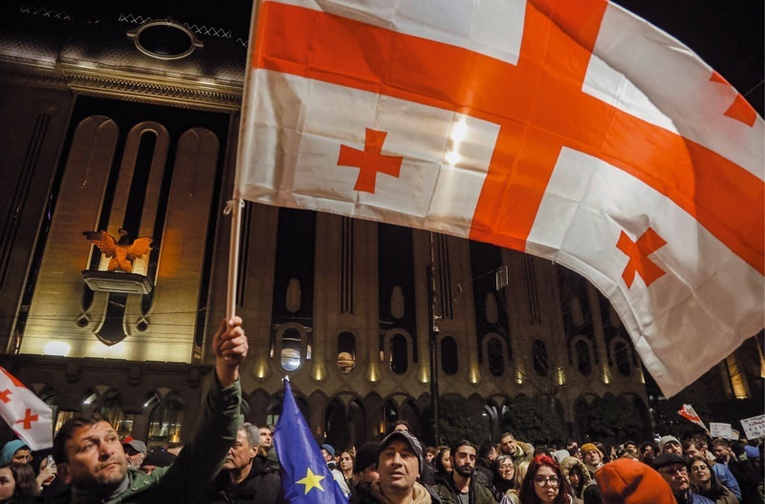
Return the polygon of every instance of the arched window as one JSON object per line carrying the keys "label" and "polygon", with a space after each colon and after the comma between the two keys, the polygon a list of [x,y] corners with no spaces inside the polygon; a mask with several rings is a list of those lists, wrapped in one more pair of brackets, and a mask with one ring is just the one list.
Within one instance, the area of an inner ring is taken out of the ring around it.
{"label": "arched window", "polygon": [[406,337],[400,334],[395,334],[390,341],[390,367],[393,372],[397,374],[402,374],[406,372],[408,368],[408,346]]}
{"label": "arched window", "polygon": [[353,333],[349,332],[343,332],[338,335],[337,346],[337,364],[340,371],[344,373],[350,373],[355,368],[356,354],[356,339]]}
{"label": "arched window", "polygon": [[624,376],[629,376],[631,372],[631,368],[629,356],[629,347],[622,341],[617,341],[613,346],[614,358],[618,372]]}
{"label": "arched window", "polygon": [[487,348],[487,357],[489,370],[492,375],[499,377],[504,373],[504,350],[501,342],[497,337],[493,337],[488,341]]}
{"label": "arched window", "polygon": [[152,441],[171,442],[179,442],[184,413],[184,405],[181,397],[176,394],[172,393],[159,400],[159,404],[152,411],[149,418],[149,425],[148,440]]}
{"label": "arched window", "polygon": [[584,340],[580,339],[575,343],[575,351],[577,362],[577,366],[581,374],[586,376],[591,374],[592,368],[590,349],[590,345]]}
{"label": "arched window", "polygon": [[453,375],[457,373],[458,369],[458,364],[457,347],[455,339],[452,337],[448,336],[441,339],[441,366],[444,373],[448,375]]}
{"label": "arched window", "polygon": [[536,372],[541,376],[545,376],[549,370],[549,365],[547,352],[545,343],[541,340],[537,339],[532,343],[533,366]]}
{"label": "arched window", "polygon": [[298,369],[301,364],[302,358],[302,337],[299,331],[295,329],[289,328],[282,333],[281,340],[281,365],[284,370],[291,371]]}

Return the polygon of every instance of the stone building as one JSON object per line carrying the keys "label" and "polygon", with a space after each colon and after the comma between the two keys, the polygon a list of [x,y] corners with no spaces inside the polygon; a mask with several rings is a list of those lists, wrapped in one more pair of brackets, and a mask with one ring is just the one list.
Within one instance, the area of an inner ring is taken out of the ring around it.
{"label": "stone building", "polygon": [[[121,432],[157,444],[183,441],[190,436],[203,376],[211,370],[210,338],[226,311],[231,219],[223,214],[233,183],[246,55],[246,28],[214,25],[233,19],[176,14],[173,19],[105,7],[86,12],[64,6],[45,8],[13,2],[4,5],[0,35],[0,218],[0,338],[4,352],[0,361],[55,408],[59,424],[78,411],[100,410],[114,420]],[[235,304],[244,320],[251,347],[242,378],[250,422],[274,423],[281,409],[282,377],[288,375],[316,438],[340,445],[379,437],[399,418],[425,433],[435,379],[439,398],[462,398],[485,440],[496,440],[509,405],[521,395],[547,402],[563,420],[568,436],[581,437],[588,433],[587,414],[605,396],[620,401],[639,417],[641,436],[650,433],[650,417],[642,366],[623,327],[606,299],[580,277],[546,260],[476,242],[326,214],[247,204],[243,212]],[[109,260],[83,236],[83,232],[104,230],[115,236],[124,228],[130,238],[152,237],[155,249],[133,263],[131,273],[107,272]],[[245,21],[250,9],[245,3],[232,6]]]}

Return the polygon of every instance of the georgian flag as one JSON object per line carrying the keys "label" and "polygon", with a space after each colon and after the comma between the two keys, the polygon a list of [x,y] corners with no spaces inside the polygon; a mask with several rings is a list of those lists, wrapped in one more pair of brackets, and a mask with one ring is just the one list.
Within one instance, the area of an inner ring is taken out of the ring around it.
{"label": "georgian flag", "polygon": [[36,451],[52,447],[53,428],[51,408],[46,404],[21,382],[4,368],[0,367],[0,416],[17,435],[32,451]]}
{"label": "georgian flag", "polygon": [[709,431],[700,417],[695,411],[692,405],[688,404],[683,404],[679,411],[678,409],[678,414],[689,421],[701,427],[707,432]]}
{"label": "georgian flag", "polygon": [[763,120],[726,81],[677,40],[606,0],[484,0],[477,2],[366,0],[283,0],[257,4],[246,85],[234,197],[274,205],[303,208],[441,232],[511,248],[553,260],[585,276],[611,300],[644,363],[668,397],[677,393],[763,328],[763,259],[765,196],[763,189]]}

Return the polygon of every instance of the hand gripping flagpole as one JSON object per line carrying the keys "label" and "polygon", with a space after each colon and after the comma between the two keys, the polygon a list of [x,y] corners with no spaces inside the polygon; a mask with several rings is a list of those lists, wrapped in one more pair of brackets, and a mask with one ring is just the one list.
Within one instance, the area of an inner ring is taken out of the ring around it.
{"label": "hand gripping flagpole", "polygon": [[241,231],[241,210],[244,206],[244,201],[240,198],[236,198],[228,201],[224,210],[224,215],[232,215],[229,257],[228,280],[226,311],[226,320],[231,320],[236,314],[236,301],[238,270],[239,254],[240,246],[239,246]]}

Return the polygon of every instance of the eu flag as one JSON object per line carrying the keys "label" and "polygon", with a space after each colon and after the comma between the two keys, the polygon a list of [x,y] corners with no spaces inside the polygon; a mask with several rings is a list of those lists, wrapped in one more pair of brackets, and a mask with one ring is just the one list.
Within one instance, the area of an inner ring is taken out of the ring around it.
{"label": "eu flag", "polygon": [[296,403],[291,390],[289,380],[285,379],[285,384],[283,408],[274,432],[274,442],[281,467],[281,480],[286,502],[290,504],[332,504],[348,502],[340,487],[334,480],[333,476],[322,455],[319,447],[314,439],[306,422]]}

